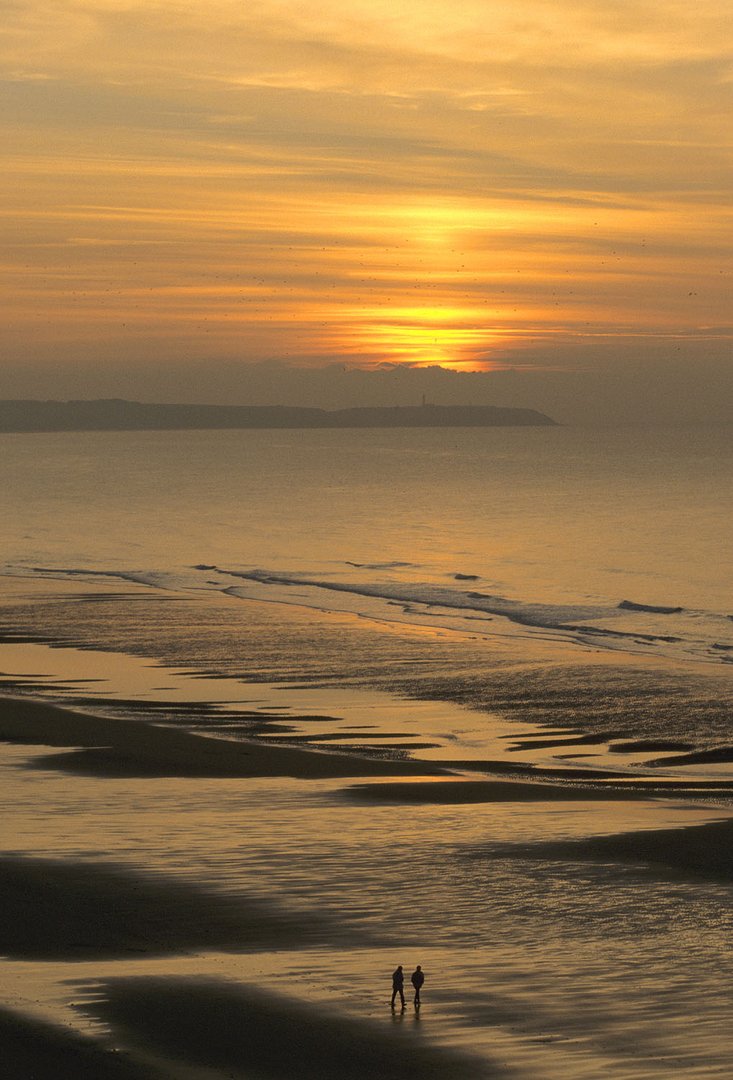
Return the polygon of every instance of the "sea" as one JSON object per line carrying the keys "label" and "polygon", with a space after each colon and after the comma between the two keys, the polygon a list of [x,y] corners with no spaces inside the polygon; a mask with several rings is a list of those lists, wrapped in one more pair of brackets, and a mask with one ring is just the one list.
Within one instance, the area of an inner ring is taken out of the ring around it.
{"label": "sea", "polygon": [[[389,974],[397,962],[421,962],[427,974],[420,1023],[408,1012],[408,1037],[476,1055],[492,1076],[629,1080],[733,1076],[731,882],[637,863],[579,860],[544,845],[653,829],[671,830],[731,817],[733,770],[733,430],[729,427],[556,428],[112,432],[0,435],[0,689],[98,712],[186,726],[216,738],[264,740],[399,760],[426,759],[452,768],[457,777],[535,773],[571,787],[586,781],[635,786],[637,800],[424,805],[344,798],[345,781],[125,779],[65,775],[44,764],[48,748],[5,747],[2,769],[7,801],[3,853],[125,866],[331,920],[332,936],[292,949],[71,965],[0,961],[11,1004],[94,1035],[100,1026],[83,1004],[99,1000],[105,979],[200,976],[268,986],[275,993],[348,1012],[372,1027],[395,1022],[388,1009]],[[672,798],[681,781],[702,800]]]}
{"label": "sea", "polygon": [[[380,689],[404,698],[452,702],[517,720],[611,736],[679,740],[709,750],[728,739],[733,638],[733,440],[727,427],[586,429],[574,427],[321,431],[216,431],[23,434],[2,436],[1,574],[7,586],[41,581],[50,604],[12,604],[0,612],[6,647],[16,635],[47,638],[55,644],[153,658],[165,666],[238,681]],[[463,746],[472,758],[482,750]]]}

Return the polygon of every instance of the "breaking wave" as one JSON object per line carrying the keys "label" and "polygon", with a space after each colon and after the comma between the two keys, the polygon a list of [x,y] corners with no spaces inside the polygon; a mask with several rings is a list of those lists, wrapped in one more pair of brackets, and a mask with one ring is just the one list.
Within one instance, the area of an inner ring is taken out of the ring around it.
{"label": "breaking wave", "polygon": [[[205,562],[176,570],[60,567],[38,566],[15,568],[16,572],[57,578],[117,580],[167,591],[216,591],[235,598],[267,600],[324,610],[346,610],[364,617],[466,629],[492,635],[512,627],[518,632],[570,641],[598,648],[636,653],[645,652],[726,665],[733,663],[733,633],[728,615],[686,609],[676,605],[654,605],[630,600],[602,603],[553,604],[513,599],[496,592],[476,588],[477,575],[451,573],[449,583],[414,579],[419,567],[407,562],[359,563],[350,560],[340,565],[349,569],[328,575],[297,571],[225,567]],[[363,577],[365,570],[385,575],[379,579]]]}

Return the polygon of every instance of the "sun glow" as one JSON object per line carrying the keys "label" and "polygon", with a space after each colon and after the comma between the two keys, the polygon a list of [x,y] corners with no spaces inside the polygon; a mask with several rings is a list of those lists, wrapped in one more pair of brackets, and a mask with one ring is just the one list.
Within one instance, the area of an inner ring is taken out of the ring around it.
{"label": "sun glow", "polygon": [[[21,0],[6,11],[4,110],[0,125],[4,148],[0,330],[3,356],[55,358],[60,345],[99,357],[147,355],[152,361],[186,355],[327,365],[333,362],[436,364],[466,370],[533,344],[618,338],[711,335],[730,341],[730,210],[726,84],[721,75],[730,28],[719,3],[701,0],[694,11],[628,5],[611,21],[593,4],[556,4],[549,26],[546,5],[520,0],[514,5],[411,3],[382,19],[383,3],[310,7],[287,0],[262,0],[254,16],[232,0],[211,0],[205,14],[190,0],[86,0],[41,20],[31,0]],[[561,65],[546,62],[570,41]]]}
{"label": "sun glow", "polygon": [[497,334],[486,327],[487,314],[477,309],[452,307],[384,307],[352,312],[347,335],[353,338],[353,346],[357,351],[384,356],[392,362],[406,362],[413,366],[436,365],[461,368],[477,363],[477,359],[497,338]]}

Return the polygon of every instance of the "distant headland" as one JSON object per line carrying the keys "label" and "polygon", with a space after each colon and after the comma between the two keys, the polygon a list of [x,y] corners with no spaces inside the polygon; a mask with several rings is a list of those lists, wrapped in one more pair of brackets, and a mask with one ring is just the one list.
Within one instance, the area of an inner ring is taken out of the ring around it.
{"label": "distant headland", "polygon": [[533,409],[470,405],[463,406],[424,404],[418,406],[360,407],[336,410],[286,406],[212,405],[190,404],[149,404],[119,399],[65,401],[0,400],[0,433],[82,431],[249,429],[302,429],[481,427],[514,426],[556,426],[556,421]]}

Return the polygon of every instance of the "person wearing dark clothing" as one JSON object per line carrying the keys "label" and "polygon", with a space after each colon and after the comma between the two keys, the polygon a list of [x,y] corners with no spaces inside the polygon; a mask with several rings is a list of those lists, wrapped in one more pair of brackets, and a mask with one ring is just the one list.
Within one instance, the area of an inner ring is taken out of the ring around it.
{"label": "person wearing dark clothing", "polygon": [[420,965],[417,965],[416,969],[411,976],[411,981],[415,991],[414,1004],[416,1007],[420,1007],[420,991],[425,978]]}
{"label": "person wearing dark clothing", "polygon": [[395,997],[399,994],[402,1009],[405,1009],[404,986],[404,977],[402,965],[399,965],[392,975],[392,990],[391,1007],[394,1008],[395,1004]]}

